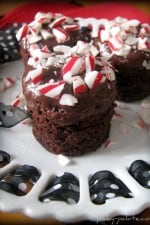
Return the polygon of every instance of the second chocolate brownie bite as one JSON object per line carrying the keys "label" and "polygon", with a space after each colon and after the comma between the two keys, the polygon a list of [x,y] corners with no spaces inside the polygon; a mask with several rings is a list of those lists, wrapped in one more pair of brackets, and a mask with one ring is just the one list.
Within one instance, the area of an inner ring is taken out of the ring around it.
{"label": "second chocolate brownie bite", "polygon": [[80,26],[87,26],[91,28],[90,34],[93,41],[98,47],[100,55],[103,59],[108,61],[116,68],[116,72],[117,94],[116,99],[121,101],[128,102],[133,102],[144,98],[150,95],[150,24],[146,23],[143,23],[136,19],[129,19],[121,17],[117,17],[112,20],[88,18],[88,19],[79,18],[79,22]]}
{"label": "second chocolate brownie bite", "polygon": [[[111,21],[110,22],[110,26],[108,29],[104,29],[101,34],[100,54],[104,57],[108,57],[108,59],[113,65],[116,69],[116,75],[117,89],[118,93],[117,96],[117,100],[128,102],[133,102],[139,100],[141,100],[146,97],[150,95],[150,25],[145,23],[141,23],[141,22],[135,19],[130,20],[123,18],[118,17]],[[107,32],[107,37],[103,33]]]}

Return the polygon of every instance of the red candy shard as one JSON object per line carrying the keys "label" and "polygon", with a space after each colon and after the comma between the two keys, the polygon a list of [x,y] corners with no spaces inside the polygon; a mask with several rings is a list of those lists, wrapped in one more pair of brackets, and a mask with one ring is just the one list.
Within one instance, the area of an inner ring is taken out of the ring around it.
{"label": "red candy shard", "polygon": [[65,30],[60,27],[55,27],[55,29],[54,27],[52,31],[54,36],[55,36],[58,43],[63,43],[68,40],[70,39],[68,38],[70,38],[68,34]]}
{"label": "red candy shard", "polygon": [[43,51],[41,52],[50,53],[50,51],[47,46],[46,44],[45,46],[43,46],[41,50]]}
{"label": "red candy shard", "polygon": [[93,71],[95,68],[95,57],[91,55],[90,55],[86,57],[85,60],[86,67],[86,71]]}
{"label": "red candy shard", "polygon": [[19,41],[24,37],[25,37],[28,32],[29,29],[27,25],[25,23],[19,30],[16,35],[17,40]]}
{"label": "red candy shard", "polygon": [[74,76],[73,83],[73,88],[74,94],[79,94],[87,91],[87,88],[83,80],[80,76],[76,76],[75,78]]}
{"label": "red candy shard", "polygon": [[98,87],[100,83],[103,83],[104,77],[102,73],[98,72],[94,82],[93,84],[93,88],[97,87],[97,85]]}
{"label": "red candy shard", "polygon": [[85,61],[81,58],[77,56],[73,56],[75,57],[71,57],[71,58],[67,64],[63,67],[62,72],[62,76],[68,72],[70,71],[72,74],[73,75],[80,73],[84,68],[83,69],[84,62]]}
{"label": "red candy shard", "polygon": [[50,24],[51,29],[52,28],[56,27],[62,24],[66,21],[66,17],[61,17],[56,19]]}
{"label": "red candy shard", "polygon": [[41,88],[39,85],[39,89],[40,93],[50,97],[55,98],[60,95],[61,92],[63,88],[65,83],[64,81],[59,81],[61,82],[48,83],[45,85],[41,85]]}
{"label": "red candy shard", "polygon": [[79,25],[78,24],[75,24],[71,25],[63,25],[64,30],[67,31],[74,31],[79,29]]}
{"label": "red candy shard", "polygon": [[35,84],[37,84],[41,81],[42,77],[42,75],[41,74],[37,74],[35,78],[34,76],[32,79],[32,82]]}

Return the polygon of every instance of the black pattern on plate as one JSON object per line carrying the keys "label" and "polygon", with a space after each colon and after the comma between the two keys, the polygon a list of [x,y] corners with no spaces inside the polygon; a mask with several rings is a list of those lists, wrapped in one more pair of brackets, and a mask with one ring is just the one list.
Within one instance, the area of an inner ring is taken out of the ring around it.
{"label": "black pattern on plate", "polygon": [[106,171],[101,171],[97,172],[90,178],[89,183],[90,193],[91,201],[96,204],[104,204],[107,199],[113,198],[119,196],[121,196],[127,198],[132,198],[131,193],[130,191],[121,180],[116,177],[109,171],[105,170]]}
{"label": "black pattern on plate", "polygon": [[146,162],[142,160],[138,160],[134,161],[131,165],[129,169],[129,173],[134,177],[134,179],[144,187],[150,189],[150,165]]}
{"label": "black pattern on plate", "polygon": [[2,150],[0,150],[0,168],[4,167],[5,165],[9,164],[10,160],[10,155],[4,151]]}
{"label": "black pattern on plate", "polygon": [[10,193],[12,193],[19,196],[22,196],[28,193],[32,188],[35,182],[39,179],[40,175],[39,171],[33,166],[27,165],[23,165],[16,168],[16,169],[7,174],[3,177],[0,180],[0,189]]}
{"label": "black pattern on plate", "polygon": [[61,176],[56,176],[51,179],[49,184],[39,198],[40,201],[44,202],[48,202],[53,200],[60,201],[64,201],[68,203],[69,204],[74,204],[78,202],[79,200],[79,181],[73,174],[66,172]]}
{"label": "black pattern on plate", "polygon": [[21,27],[21,24],[15,23],[14,23],[10,25],[1,30],[0,31],[0,63],[3,63],[12,61],[16,60],[20,58],[20,47],[18,42],[16,38],[16,34],[17,30]]}

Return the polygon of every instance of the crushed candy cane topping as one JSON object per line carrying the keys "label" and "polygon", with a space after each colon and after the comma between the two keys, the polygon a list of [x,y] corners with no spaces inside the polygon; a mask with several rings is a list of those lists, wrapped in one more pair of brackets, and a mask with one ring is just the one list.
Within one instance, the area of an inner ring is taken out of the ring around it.
{"label": "crushed candy cane topping", "polygon": [[[87,92],[98,87],[107,81],[112,82],[115,80],[115,76],[114,69],[105,61],[112,57],[111,56],[115,54],[119,56],[127,56],[132,49],[137,49],[145,51],[149,54],[150,48],[150,25],[146,23],[142,23],[135,19],[130,20],[121,17],[117,17],[113,20],[89,18],[75,18],[75,19],[56,13],[46,13],[38,12],[35,16],[34,21],[28,24],[24,24],[19,30],[16,36],[18,41],[27,42],[26,47],[29,52],[28,65],[32,66],[33,68],[26,76],[25,82],[29,82],[28,87],[38,95],[44,95],[52,98],[59,99],[60,104],[67,105],[75,105],[78,101],[79,94]],[[80,30],[84,27],[90,29],[91,38],[91,42],[77,41],[75,45],[71,47],[64,44],[70,39],[70,31]],[[54,46],[53,51],[49,49],[47,45],[39,44],[42,39],[46,40],[54,36],[58,45]],[[50,71],[52,67],[57,69],[49,73],[54,74],[49,79],[45,78],[45,70]],[[65,92],[66,85],[70,85],[72,88],[72,93]],[[143,66],[147,69],[149,69],[149,61],[143,61]],[[68,98],[68,100],[64,100],[64,96]],[[99,59],[100,55],[102,60]]]}
{"label": "crushed candy cane topping", "polygon": [[[28,61],[28,65],[32,65],[33,69],[29,71],[25,78],[25,82],[29,82],[28,88],[35,91],[36,94],[40,95],[44,95],[48,97],[58,99],[60,104],[65,105],[73,106],[78,103],[78,98],[79,94],[82,94],[96,88],[107,81],[112,83],[115,79],[115,76],[113,68],[107,62],[103,61],[98,57],[93,55],[91,50],[93,47],[92,43],[86,43],[79,40],[76,45],[72,47],[67,46],[63,45],[59,45],[55,46],[53,53],[45,46],[41,49],[37,46],[31,44],[31,50],[30,57]],[[68,94],[64,90],[66,85],[70,85],[72,92]],[[49,79],[43,82],[44,78],[49,75],[44,75],[44,71],[50,72]],[[55,68],[53,72],[51,72],[52,68]]]}
{"label": "crushed candy cane topping", "polygon": [[[58,13],[48,13],[38,12],[35,16],[34,20],[28,24],[24,24],[18,31],[16,35],[18,41],[22,40],[22,39],[26,38],[30,44],[38,43],[42,39],[46,40],[52,37],[55,37],[58,43],[64,43],[70,39],[70,35],[69,32],[77,30],[82,29],[82,27],[88,27],[91,31],[91,39],[96,38],[98,42],[99,50],[104,58],[108,59],[114,54],[121,56],[126,56],[130,51],[130,50],[135,48],[141,50],[150,52],[150,25],[147,23],[142,23],[136,19],[132,19],[130,20],[126,18],[122,17],[117,17],[112,20],[105,19],[85,18],[76,18],[74,19],[63,15]],[[44,27],[47,25],[47,28]]]}
{"label": "crushed candy cane topping", "polygon": [[77,18],[81,27],[91,27],[91,36],[92,38],[96,38],[98,40],[99,50],[101,54],[102,57],[107,60],[113,56],[111,55],[126,56],[133,49],[144,50],[142,51],[150,52],[150,24],[146,23],[142,23],[139,21],[135,19],[130,20],[122,17],[117,17],[113,20],[104,19],[86,18]]}
{"label": "crushed candy cane topping", "polygon": [[35,16],[33,21],[31,23],[27,24],[23,24],[23,25],[18,31],[16,35],[17,40],[20,41],[25,38],[28,42],[30,44],[38,43],[42,39],[46,40],[52,37],[55,37],[58,43],[63,43],[69,40],[70,36],[68,32],[71,32],[79,29],[80,28],[77,22],[72,18],[63,15],[58,13],[49,13],[37,12]]}

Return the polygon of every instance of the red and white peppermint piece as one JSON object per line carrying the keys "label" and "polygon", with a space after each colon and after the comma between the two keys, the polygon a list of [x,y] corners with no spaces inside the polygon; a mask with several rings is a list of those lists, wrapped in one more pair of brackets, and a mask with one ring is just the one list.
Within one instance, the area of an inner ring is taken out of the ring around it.
{"label": "red and white peppermint piece", "polygon": [[18,107],[20,104],[20,99],[18,95],[12,102],[11,105],[15,107]]}
{"label": "red and white peppermint piece", "polygon": [[112,37],[108,42],[108,44],[111,50],[114,51],[115,51],[121,48],[122,46],[122,42],[116,37]]}
{"label": "red and white peppermint piece", "polygon": [[22,109],[25,105],[25,101],[24,96],[25,95],[21,94],[17,96],[16,97],[11,103],[12,106],[17,107],[22,107]]}
{"label": "red and white peppermint piece", "polygon": [[67,62],[66,66],[65,64],[62,70],[62,75],[63,77],[66,73],[71,72],[72,75],[77,75],[83,71],[85,67],[85,63],[83,58],[82,57],[74,56]]}
{"label": "red and white peppermint piece", "polygon": [[35,84],[35,85],[40,83],[40,82],[42,78],[42,67],[39,67],[39,68],[29,71],[29,72],[26,77],[25,81],[27,82],[28,81],[31,79],[33,84]]}
{"label": "red and white peppermint piece", "polygon": [[51,19],[53,16],[53,14],[51,13],[46,13],[38,12],[37,14],[36,12],[35,19],[35,20],[39,22],[40,23],[44,24],[45,23],[49,23]]}
{"label": "red and white peppermint piece", "polygon": [[41,17],[38,21],[40,23],[48,23],[49,19],[48,21],[48,18],[44,17]]}
{"label": "red and white peppermint piece", "polygon": [[71,72],[70,71],[66,73],[65,73],[63,77],[63,79],[66,83],[71,84],[72,84],[73,80],[73,76]]}
{"label": "red and white peppermint piece", "polygon": [[145,36],[149,36],[150,34],[150,25],[145,23],[145,25],[144,23],[141,29],[140,28],[140,33],[139,33],[142,37],[144,35]]}
{"label": "red and white peppermint piece", "polygon": [[59,81],[61,82],[47,83],[43,85],[40,85],[38,88],[39,92],[44,95],[48,97],[55,98],[59,97],[59,96],[62,91],[64,87],[65,82],[63,81]]}
{"label": "red and white peppermint piece", "polygon": [[66,17],[64,16],[57,18],[48,26],[52,28],[62,25],[66,20]]}
{"label": "red and white peppermint piece", "polygon": [[92,89],[100,85],[100,84],[105,82],[106,81],[106,77],[100,72],[96,71],[89,71],[91,72],[87,72],[85,75],[85,79],[84,77],[85,82],[90,89]]}
{"label": "red and white peppermint piece", "polygon": [[19,41],[24,37],[26,36],[29,30],[29,28],[25,23],[18,31],[16,35],[17,40]]}
{"label": "red and white peppermint piece", "polygon": [[31,33],[31,34],[36,35],[39,33],[42,27],[41,23],[37,22],[38,21],[34,21],[28,24],[29,30]]}
{"label": "red and white peppermint piece", "polygon": [[1,92],[12,86],[14,84],[14,80],[10,77],[2,77],[4,78],[0,78],[0,92]]}
{"label": "red and white peppermint piece", "polygon": [[52,29],[53,34],[55,37],[58,43],[63,43],[69,40],[69,38],[70,38],[68,34],[65,30],[60,27],[57,27]]}
{"label": "red and white peppermint piece", "polygon": [[32,81],[35,85],[40,83],[40,82],[42,78],[42,68],[40,67],[41,68],[37,68],[37,69],[32,71],[31,75],[31,79]]}
{"label": "red and white peppermint piece", "polygon": [[95,69],[95,57],[91,55],[87,56],[86,56],[85,60],[85,64],[86,70],[87,72],[92,71]]}
{"label": "red and white peppermint piece", "polygon": [[46,45],[42,47],[41,51],[46,53],[50,53],[50,51],[47,46],[48,45]]}
{"label": "red and white peppermint piece", "polygon": [[147,37],[142,38],[144,37],[139,37],[138,40],[138,49],[143,50],[141,49],[146,49],[144,50],[149,49],[150,49],[150,42]]}
{"label": "red and white peppermint piece", "polygon": [[64,30],[67,31],[74,31],[79,29],[79,25],[77,24],[68,24],[70,25],[66,24],[68,25],[63,25]]}
{"label": "red and white peppermint piece", "polygon": [[114,69],[112,69],[108,66],[104,66],[104,70],[102,72],[106,77],[109,81],[114,81],[115,79],[115,74],[113,70]]}
{"label": "red and white peppermint piece", "polygon": [[87,88],[83,80],[80,76],[77,76],[73,77],[73,91],[75,95],[78,94],[82,93],[87,91]]}

